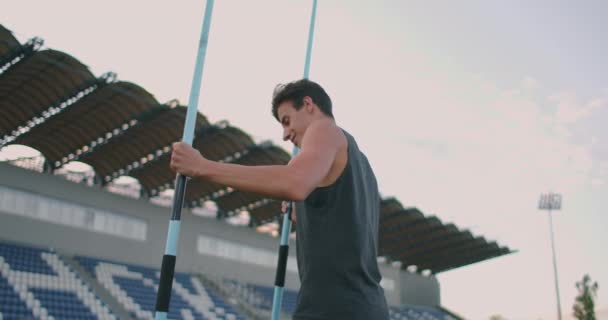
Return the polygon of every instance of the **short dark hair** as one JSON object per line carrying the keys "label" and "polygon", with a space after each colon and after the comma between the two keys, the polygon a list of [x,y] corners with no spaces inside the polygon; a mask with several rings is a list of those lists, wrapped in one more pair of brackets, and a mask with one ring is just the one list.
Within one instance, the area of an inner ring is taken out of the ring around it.
{"label": "short dark hair", "polygon": [[333,118],[331,99],[324,89],[319,84],[307,79],[301,79],[290,83],[277,85],[273,93],[272,106],[272,114],[279,122],[278,113],[278,107],[284,102],[288,101],[292,102],[295,109],[300,110],[303,105],[303,100],[306,96],[310,97],[323,113],[329,117]]}

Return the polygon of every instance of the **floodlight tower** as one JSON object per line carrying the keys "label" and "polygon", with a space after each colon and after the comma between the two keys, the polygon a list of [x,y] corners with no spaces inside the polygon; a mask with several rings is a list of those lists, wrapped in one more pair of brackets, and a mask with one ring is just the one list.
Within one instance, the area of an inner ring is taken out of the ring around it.
{"label": "floodlight tower", "polygon": [[560,210],[561,208],[562,197],[561,194],[556,194],[551,192],[547,194],[541,194],[539,202],[539,210],[546,210],[548,211],[550,231],[551,242],[555,283],[556,294],[557,302],[558,320],[562,320],[561,311],[560,296],[559,291],[558,278],[556,258],[554,240],[553,226],[552,219],[552,210]]}

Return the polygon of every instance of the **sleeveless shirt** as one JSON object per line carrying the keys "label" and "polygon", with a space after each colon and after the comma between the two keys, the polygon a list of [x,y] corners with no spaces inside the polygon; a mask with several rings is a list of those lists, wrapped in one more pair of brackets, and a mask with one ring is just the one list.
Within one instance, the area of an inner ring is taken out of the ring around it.
{"label": "sleeveless shirt", "polygon": [[301,284],[293,320],[389,320],[388,309],[383,290],[380,284],[381,277],[377,261],[377,248],[379,221],[380,197],[375,176],[366,157],[359,149],[355,140],[350,134],[343,130],[348,143],[348,157],[346,166],[337,180],[330,186],[316,188],[304,201],[296,202],[296,239],[297,259]]}

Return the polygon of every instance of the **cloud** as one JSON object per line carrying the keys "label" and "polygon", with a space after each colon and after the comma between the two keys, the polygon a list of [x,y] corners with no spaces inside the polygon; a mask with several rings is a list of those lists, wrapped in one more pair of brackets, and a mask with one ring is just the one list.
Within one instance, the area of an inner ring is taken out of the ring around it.
{"label": "cloud", "polygon": [[541,87],[541,85],[539,81],[532,77],[528,76],[522,81],[522,85],[524,89],[531,91],[537,89]]}
{"label": "cloud", "polygon": [[591,184],[594,186],[601,186],[605,185],[608,180],[608,161],[603,161],[598,164],[598,168],[597,172],[592,180]]}
{"label": "cloud", "polygon": [[608,107],[608,98],[604,97],[592,98],[586,103],[581,103],[575,94],[571,93],[559,93],[549,97],[549,100],[557,103],[557,111],[555,117],[557,123],[566,125],[571,124],[591,115],[595,111]]}
{"label": "cloud", "polygon": [[[534,277],[535,284],[524,294],[514,297],[513,293],[520,289],[521,283],[498,280],[492,286],[499,289],[483,308],[476,307],[477,313],[493,312],[502,306],[494,301],[508,300],[519,307],[504,312],[525,314],[524,310],[541,310],[531,297],[544,295],[546,288],[552,289],[552,274],[544,272],[551,258],[545,241],[548,237],[546,215],[539,214],[536,205],[540,193],[551,191],[562,193],[570,210],[579,210],[580,203],[576,202],[581,192],[587,196],[588,187],[605,187],[608,175],[608,163],[592,153],[593,145],[586,142],[582,144],[573,139],[575,126],[585,125],[584,119],[605,106],[602,93],[581,103],[577,99],[577,93],[550,96],[541,92],[522,90],[520,82],[506,88],[487,81],[479,81],[458,94],[446,93],[455,88],[446,85],[440,95],[448,97],[442,105],[431,99],[418,103],[420,115],[410,124],[398,128],[407,137],[410,127],[415,127],[416,140],[408,140],[403,137],[403,157],[394,160],[395,165],[400,165],[399,173],[392,172],[390,189],[401,190],[401,197],[428,214],[435,214],[445,222],[453,222],[461,228],[471,228],[473,233],[520,251],[516,254],[489,261],[440,276],[441,282],[448,284],[441,289],[446,305],[456,305],[463,287],[482,291],[488,289],[480,283],[471,284],[471,279],[491,279],[494,275],[515,270]],[[444,152],[438,155],[416,141],[427,141],[442,144]],[[557,226],[560,233],[567,229],[569,238],[578,234],[575,226]],[[569,259],[573,256],[572,250],[561,247],[561,253]],[[607,143],[602,135],[596,135],[595,144]],[[579,267],[576,263],[568,261],[562,265]],[[565,270],[561,277],[566,280],[570,273]],[[558,234],[559,244],[572,243],[561,239]],[[438,117],[439,127],[431,119]],[[564,297],[572,291],[565,290]],[[483,299],[483,294],[475,299]],[[564,114],[565,110],[573,114]]]}
{"label": "cloud", "polygon": [[[538,92],[533,93],[521,89],[521,83],[514,83],[512,87],[505,88],[484,79],[472,77],[456,84],[438,80],[432,83],[432,89],[426,88],[426,83],[417,83],[406,77],[399,82],[416,85],[415,89],[402,93],[395,88],[393,96],[376,95],[378,100],[368,103],[384,110],[380,123],[370,123],[359,120],[366,115],[370,120],[375,116],[366,110],[351,110],[351,116],[358,118],[362,128],[354,127],[353,132],[374,166],[382,193],[387,196],[395,195],[406,205],[416,206],[428,214],[435,214],[443,219],[447,218],[461,227],[480,226],[477,231],[491,239],[500,239],[512,246],[525,246],[519,235],[508,230],[522,227],[516,222],[534,213],[538,194],[552,190],[567,195],[599,181],[594,171],[598,161],[591,152],[591,145],[581,145],[572,139],[572,129],[557,120],[557,104],[569,102],[574,95],[555,100]],[[600,99],[590,99],[586,105],[593,109],[602,104]],[[358,97],[354,97],[346,105],[358,105]],[[489,208],[496,208],[496,214],[486,214]]]}
{"label": "cloud", "polygon": [[603,108],[607,108],[608,106],[608,98],[597,98],[592,100],[591,100],[588,105],[588,109],[592,112]]}

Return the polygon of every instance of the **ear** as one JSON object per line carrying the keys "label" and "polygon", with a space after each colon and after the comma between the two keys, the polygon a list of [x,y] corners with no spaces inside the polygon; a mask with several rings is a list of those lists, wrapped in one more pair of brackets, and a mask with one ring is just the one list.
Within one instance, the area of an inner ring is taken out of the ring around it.
{"label": "ear", "polygon": [[305,96],[303,99],[304,105],[306,109],[307,112],[312,113],[312,112],[314,108],[314,104],[312,100],[309,96]]}

